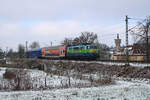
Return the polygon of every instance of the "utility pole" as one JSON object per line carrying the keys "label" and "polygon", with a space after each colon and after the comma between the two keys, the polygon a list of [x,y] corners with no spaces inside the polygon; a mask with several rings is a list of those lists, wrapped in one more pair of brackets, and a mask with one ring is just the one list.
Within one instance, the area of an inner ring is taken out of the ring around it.
{"label": "utility pole", "polygon": [[26,53],[28,50],[28,41],[26,41]]}
{"label": "utility pole", "polygon": [[50,43],[52,47],[52,40]]}
{"label": "utility pole", "polygon": [[24,54],[27,59],[27,55],[26,54],[28,50],[28,41],[26,41],[26,47],[25,54]]}
{"label": "utility pole", "polygon": [[146,23],[146,54],[147,64],[149,61],[149,46],[148,35],[149,25],[150,23]]}
{"label": "utility pole", "polygon": [[129,19],[127,15],[125,20],[126,24],[126,64],[129,65],[129,58],[128,45],[128,19]]}

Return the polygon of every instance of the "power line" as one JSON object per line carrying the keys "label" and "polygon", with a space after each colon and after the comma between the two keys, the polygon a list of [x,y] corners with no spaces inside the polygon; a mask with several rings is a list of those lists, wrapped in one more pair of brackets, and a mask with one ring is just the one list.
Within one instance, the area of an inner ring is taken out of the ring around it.
{"label": "power line", "polygon": [[141,24],[143,23],[141,23],[127,30],[130,31],[133,29],[134,29]]}
{"label": "power line", "polygon": [[139,20],[143,21],[145,19],[141,18],[132,18],[130,17],[131,20]]}
{"label": "power line", "polygon": [[[110,37],[108,36],[113,36],[117,34],[115,33],[110,33],[112,34],[107,34],[101,35],[99,35],[104,37],[106,36]],[[125,33],[120,32],[122,33],[118,32],[121,36],[122,35]]]}

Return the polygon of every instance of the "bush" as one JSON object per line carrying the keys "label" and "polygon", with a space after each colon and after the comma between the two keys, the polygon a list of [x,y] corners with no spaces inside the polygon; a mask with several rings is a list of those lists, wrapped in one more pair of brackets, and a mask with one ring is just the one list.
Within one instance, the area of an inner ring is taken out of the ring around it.
{"label": "bush", "polygon": [[4,78],[7,79],[12,80],[10,79],[15,79],[17,76],[17,70],[15,69],[6,69],[6,71],[3,75]]}
{"label": "bush", "polygon": [[109,76],[103,76],[105,77],[100,78],[102,79],[96,80],[96,84],[97,83],[101,85],[106,85],[115,84],[115,81]]}
{"label": "bush", "polygon": [[14,87],[15,85],[14,90],[24,90],[31,89],[32,88],[32,84],[30,80],[30,78],[26,70],[22,69],[6,69],[6,71],[3,75],[3,77],[11,82],[13,79],[14,81],[14,85],[13,83]]}

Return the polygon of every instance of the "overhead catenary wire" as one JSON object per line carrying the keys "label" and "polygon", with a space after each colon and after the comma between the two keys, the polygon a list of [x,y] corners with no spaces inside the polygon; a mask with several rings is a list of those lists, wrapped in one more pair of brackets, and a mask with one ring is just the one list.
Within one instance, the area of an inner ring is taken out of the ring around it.
{"label": "overhead catenary wire", "polygon": [[145,19],[141,18],[136,18],[130,17],[130,19],[135,20],[139,20],[143,21]]}

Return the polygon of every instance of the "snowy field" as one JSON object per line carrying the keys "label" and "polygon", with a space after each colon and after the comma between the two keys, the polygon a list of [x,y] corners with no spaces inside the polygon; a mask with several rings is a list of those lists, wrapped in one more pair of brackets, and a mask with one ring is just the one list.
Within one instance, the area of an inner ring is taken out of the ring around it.
{"label": "snowy field", "polygon": [[[29,70],[30,78],[34,79],[33,82],[34,85],[36,85],[36,87],[40,87],[42,84],[44,87],[45,82],[44,82],[46,77],[47,85],[48,86],[55,87],[45,90],[40,90],[16,91],[1,91],[0,94],[0,100],[150,100],[150,84],[143,81],[132,82],[119,80],[115,80],[116,82],[115,84],[109,85],[104,85],[96,87],[78,88],[73,87],[71,88],[62,88],[62,85],[64,85],[68,83],[68,77],[63,76],[51,75],[47,75],[45,72],[36,70]],[[91,83],[87,80],[83,80],[72,78],[70,78],[70,81],[72,86],[76,84],[89,84]],[[4,68],[0,68],[0,81],[4,81],[3,77],[3,73],[4,75],[6,69]]]}
{"label": "snowy field", "polygon": [[0,96],[1,100],[149,100],[150,98],[150,86],[145,84],[133,83],[121,81],[118,81],[116,85],[104,86],[88,88],[77,88],[59,89],[54,89],[46,91],[26,91],[8,92],[0,92]]}

